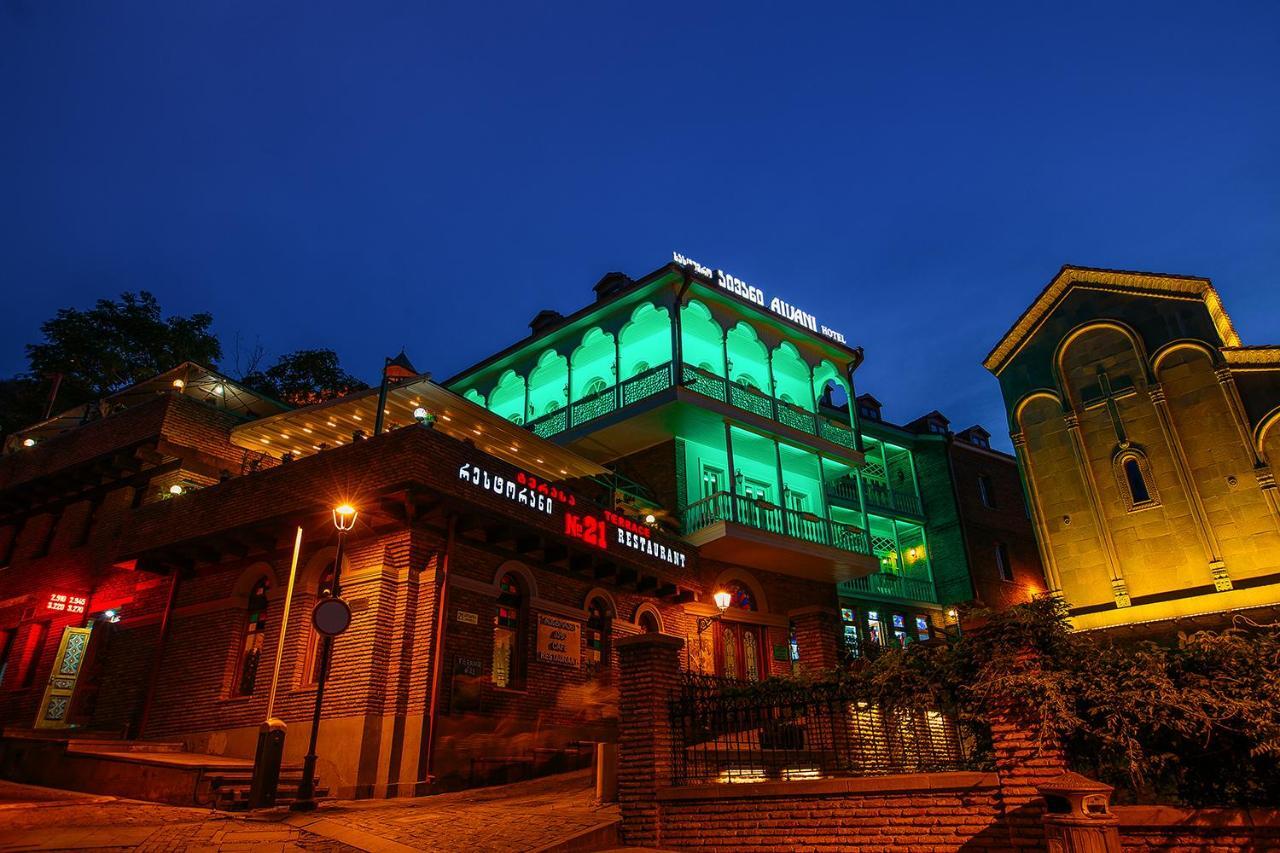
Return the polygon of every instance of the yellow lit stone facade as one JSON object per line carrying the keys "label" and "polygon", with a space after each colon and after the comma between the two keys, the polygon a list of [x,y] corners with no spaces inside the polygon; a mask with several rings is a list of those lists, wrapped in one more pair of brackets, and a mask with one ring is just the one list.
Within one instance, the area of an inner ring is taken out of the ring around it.
{"label": "yellow lit stone facade", "polygon": [[1280,502],[1271,466],[1280,456],[1280,348],[1243,348],[1210,281],[1199,278],[1064,267],[983,362],[999,379],[1050,586],[1066,599],[1078,629],[1154,623],[1189,624],[1225,621],[1228,613],[1280,606]]}

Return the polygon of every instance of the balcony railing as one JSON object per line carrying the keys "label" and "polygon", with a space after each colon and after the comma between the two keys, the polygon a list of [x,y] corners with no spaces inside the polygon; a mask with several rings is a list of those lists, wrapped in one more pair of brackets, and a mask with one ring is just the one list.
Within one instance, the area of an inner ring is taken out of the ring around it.
{"label": "balcony railing", "polygon": [[727,380],[723,377],[686,363],[682,371],[682,385],[688,389],[810,435],[816,436],[849,449],[856,448],[855,436],[852,429],[754,389]]}
{"label": "balcony railing", "polygon": [[851,478],[847,479],[842,478],[828,484],[827,489],[829,496],[840,501],[843,506],[849,506],[859,509],[861,504],[856,481]]}
{"label": "balcony railing", "polygon": [[869,506],[918,516],[922,515],[921,503],[915,495],[890,490],[887,486],[874,480],[868,479],[864,483],[864,489],[867,502]]}
{"label": "balcony railing", "polygon": [[[683,386],[695,392],[849,449],[856,449],[856,442],[853,430],[836,422],[772,397],[755,389],[727,381],[723,377],[684,363],[681,378]],[[560,409],[529,421],[527,427],[540,437],[548,437],[582,425],[669,389],[673,386],[672,363],[668,362],[645,371],[619,384],[572,403],[567,409]]]}
{"label": "balcony railing", "polygon": [[672,364],[668,362],[640,373],[621,383],[574,402],[566,409],[560,409],[530,421],[526,426],[537,435],[544,438],[587,423],[622,408],[659,393],[672,387]]}
{"label": "balcony railing", "polygon": [[853,594],[865,594],[889,597],[911,601],[938,602],[933,582],[926,578],[918,578],[882,572],[843,581],[840,585],[841,590]]}
{"label": "balcony railing", "polygon": [[733,521],[766,531],[861,554],[870,553],[864,532],[858,528],[810,513],[782,507],[766,501],[726,492],[717,492],[688,506],[684,514],[684,531],[689,534],[719,521]]}

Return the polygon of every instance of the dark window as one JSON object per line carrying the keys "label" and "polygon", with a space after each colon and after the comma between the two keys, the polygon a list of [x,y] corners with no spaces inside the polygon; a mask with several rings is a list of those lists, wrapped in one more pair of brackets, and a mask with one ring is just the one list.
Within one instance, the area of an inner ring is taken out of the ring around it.
{"label": "dark window", "polygon": [[235,696],[249,696],[253,693],[265,638],[269,583],[265,576],[257,581],[249,596],[247,617],[242,640],[237,679],[235,685]]}
{"label": "dark window", "polygon": [[48,636],[50,623],[46,621],[40,623],[35,626],[28,642],[29,655],[26,664],[21,683],[21,687],[29,687],[33,685]]}
{"label": "dark window", "polygon": [[11,628],[3,631],[0,635],[0,685],[3,685],[14,645],[15,645],[17,628]]}
{"label": "dark window", "polygon": [[996,506],[992,481],[987,475],[978,475],[977,480],[980,498],[984,506],[992,509]]}
{"label": "dark window", "polygon": [[1124,460],[1123,467],[1133,504],[1137,506],[1151,501],[1149,490],[1137,459],[1132,457]]}
{"label": "dark window", "polygon": [[42,540],[38,551],[34,556],[38,557],[48,555],[58,528],[61,517],[61,513],[56,512],[49,515],[49,525]]}
{"label": "dark window", "polygon": [[[322,638],[319,632],[312,627],[307,633],[308,641],[307,652],[304,667],[304,684],[318,684],[320,673]],[[332,597],[335,564],[331,561],[322,572],[315,589],[316,599]]]}
{"label": "dark window", "polygon": [[644,633],[649,634],[655,634],[660,632],[660,630],[657,617],[651,612],[646,611],[641,613],[638,623]]}
{"label": "dark window", "polygon": [[1008,549],[1006,543],[997,543],[995,549],[995,558],[998,571],[1002,580],[1007,581],[1014,581],[1013,570],[1009,555]]}

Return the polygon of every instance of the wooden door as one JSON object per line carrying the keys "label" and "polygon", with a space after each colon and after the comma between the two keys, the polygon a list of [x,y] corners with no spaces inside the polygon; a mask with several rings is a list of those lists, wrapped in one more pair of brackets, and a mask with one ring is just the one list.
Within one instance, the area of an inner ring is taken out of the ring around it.
{"label": "wooden door", "polygon": [[720,674],[730,678],[749,681],[760,681],[768,676],[767,664],[765,656],[765,631],[762,626],[722,622],[719,634],[719,651],[717,669]]}
{"label": "wooden door", "polygon": [[35,728],[65,728],[68,724],[70,706],[76,683],[86,658],[92,627],[76,627],[68,626],[64,631],[35,724]]}

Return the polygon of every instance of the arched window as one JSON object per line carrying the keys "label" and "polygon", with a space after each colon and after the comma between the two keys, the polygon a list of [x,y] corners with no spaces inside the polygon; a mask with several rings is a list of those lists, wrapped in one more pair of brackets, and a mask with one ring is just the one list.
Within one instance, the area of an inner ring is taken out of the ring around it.
{"label": "arched window", "polygon": [[649,611],[644,611],[639,616],[638,623],[643,632],[647,634],[653,634],[660,633],[660,628],[656,615]]}
{"label": "arched window", "polygon": [[1133,504],[1140,504],[1150,501],[1150,495],[1138,462],[1137,458],[1130,458],[1125,460],[1123,464],[1126,477]]}
{"label": "arched window", "polygon": [[1147,457],[1138,450],[1130,449],[1121,453],[1115,458],[1114,467],[1118,488],[1128,511],[1132,512],[1160,505],[1160,500]]}
{"label": "arched window", "polygon": [[592,379],[584,386],[583,397],[590,397],[603,392],[610,386],[603,378],[597,377]]}
{"label": "arched window", "polygon": [[752,376],[744,373],[740,373],[735,380],[739,385],[747,389],[759,391],[761,386]]}
{"label": "arched window", "polygon": [[524,672],[525,598],[519,578],[515,573],[508,572],[500,579],[498,600],[495,607],[492,668],[492,681],[496,687],[519,689],[523,686]]}
{"label": "arched window", "polygon": [[610,671],[612,646],[611,641],[613,614],[607,602],[602,598],[597,597],[592,599],[588,607],[588,618],[586,627],[587,657],[588,671],[596,675],[606,675]]}
{"label": "arched window", "polygon": [[730,606],[754,612],[757,610],[757,604],[751,591],[745,584],[737,581],[731,581],[725,585],[726,591],[730,592],[731,598]]}
{"label": "arched window", "polygon": [[[307,618],[307,650],[303,667],[304,679],[303,684],[313,685],[319,683],[321,657],[320,653],[322,636],[314,628]],[[330,561],[320,575],[314,589],[315,600],[331,597],[333,592],[335,569],[335,563]]]}
{"label": "arched window", "polygon": [[256,582],[249,595],[246,621],[242,638],[234,696],[249,696],[253,693],[265,638],[266,617],[268,604],[269,579],[264,575]]}

